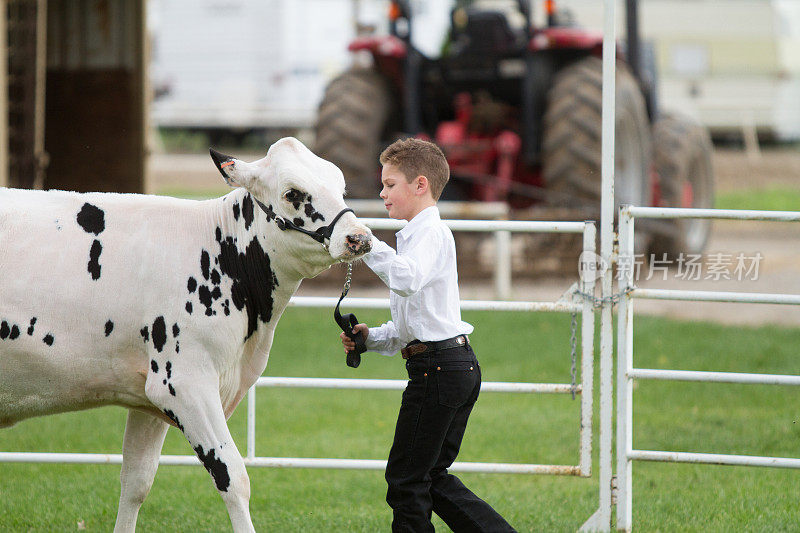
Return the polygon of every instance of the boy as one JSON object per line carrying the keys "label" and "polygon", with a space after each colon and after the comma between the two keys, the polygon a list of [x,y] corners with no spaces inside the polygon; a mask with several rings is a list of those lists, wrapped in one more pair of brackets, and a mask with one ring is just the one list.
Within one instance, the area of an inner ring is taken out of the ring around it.
{"label": "boy", "polygon": [[[466,488],[459,479],[447,472],[459,450],[469,415],[478,397],[481,380],[480,367],[467,338],[474,328],[461,320],[454,239],[450,230],[441,220],[436,204],[449,177],[449,168],[445,157],[436,144],[411,138],[394,142],[381,155],[383,189],[380,194],[391,218],[408,220],[408,224],[397,233],[397,252],[380,240],[373,238],[372,251],[363,260],[389,286],[392,321],[371,329],[360,323],[353,330],[365,333],[367,350],[391,355],[401,350],[410,378],[403,395],[393,443],[388,459],[385,476],[388,484],[387,501],[393,510],[392,532],[434,532],[430,519],[433,510],[455,533],[515,531],[494,509]],[[355,343],[342,332],[341,337],[346,352],[354,349]]]}

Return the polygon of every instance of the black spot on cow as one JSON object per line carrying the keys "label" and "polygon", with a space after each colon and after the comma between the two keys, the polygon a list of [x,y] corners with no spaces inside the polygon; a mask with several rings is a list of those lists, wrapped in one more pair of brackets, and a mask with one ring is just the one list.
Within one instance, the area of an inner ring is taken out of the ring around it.
{"label": "black spot on cow", "polygon": [[209,253],[204,249],[201,254],[201,271],[204,279],[208,280],[209,278],[210,258]]}
{"label": "black spot on cow", "polygon": [[180,329],[177,323],[174,323],[172,327],[172,333],[174,338],[177,338],[180,332]]}
{"label": "black spot on cow", "polygon": [[155,360],[151,360],[151,368],[154,373],[158,373],[159,369],[157,362]]}
{"label": "black spot on cow", "polygon": [[227,466],[217,457],[214,448],[210,449],[208,453],[204,453],[202,446],[198,445],[193,449],[206,469],[212,476],[219,491],[227,492],[230,483],[230,479]]}
{"label": "black spot on cow", "polygon": [[229,316],[230,314],[230,302],[227,298],[223,303],[222,305],[225,316]]}
{"label": "black spot on cow", "polygon": [[164,409],[163,411],[166,416],[175,423],[175,424],[181,432],[184,432],[184,428],[183,426],[179,421],[177,417],[172,410]]}
{"label": "black spot on cow", "polygon": [[231,289],[231,300],[238,310],[246,309],[248,317],[248,328],[245,340],[247,340],[257,328],[259,320],[265,323],[271,321],[273,306],[273,293],[278,284],[277,276],[271,268],[269,255],[263,250],[257,238],[253,238],[242,254],[239,250],[232,237],[228,237],[223,241],[219,241],[220,248],[219,261],[221,273],[231,278],[233,282]]}
{"label": "black spot on cow", "polygon": [[176,347],[175,349],[176,353],[180,353],[180,348],[179,341],[176,341]]}
{"label": "black spot on cow", "polygon": [[198,294],[201,305],[202,303],[206,308],[205,316],[211,316],[215,313],[212,308],[213,301],[210,289],[205,285],[201,285],[198,291]]}
{"label": "black spot on cow", "polygon": [[158,352],[162,352],[162,351],[167,339],[166,326],[165,321],[163,316],[158,316],[155,320],[152,326],[152,334],[153,342],[154,346]]}
{"label": "black spot on cow", "polygon": [[35,323],[36,323],[37,319],[38,318],[34,317],[30,320],[29,328],[28,326],[27,333],[30,337],[31,336],[33,335]]}
{"label": "black spot on cow", "polygon": [[299,217],[295,217],[293,220],[293,222],[296,226],[300,227],[304,226],[304,223],[303,219]]}
{"label": "black spot on cow", "polygon": [[215,287],[211,292],[211,296],[213,299],[215,301],[221,298],[222,292],[221,294],[221,290],[219,287]]}
{"label": "black spot on cow", "polygon": [[174,387],[171,385],[173,384],[168,384],[168,389],[169,393],[173,396],[176,396],[176,393]]}
{"label": "black spot on cow", "polygon": [[0,324],[0,339],[4,340],[8,338],[10,334],[10,329],[9,325],[6,321],[2,321]]}
{"label": "black spot on cow", "polygon": [[217,227],[215,231],[215,233],[217,240],[220,240],[222,235],[221,228],[219,227]]}
{"label": "black spot on cow", "polygon": [[105,336],[108,337],[112,332],[114,327],[114,323],[110,320],[108,320],[105,324]]}
{"label": "black spot on cow", "polygon": [[167,375],[167,379],[169,379],[171,378],[171,374],[172,366],[170,361],[167,361],[165,367],[165,368]]}
{"label": "black spot on cow", "polygon": [[193,311],[193,307],[191,302],[189,301],[187,301],[185,307],[187,313],[191,315]]}
{"label": "black spot on cow", "polygon": [[211,272],[210,281],[215,285],[219,285],[221,281],[220,273],[217,269],[213,269]]}
{"label": "black spot on cow", "polygon": [[54,338],[52,334],[48,334],[43,338],[43,342],[49,346],[52,346],[54,342]]}
{"label": "black spot on cow", "polygon": [[194,293],[197,288],[197,282],[195,278],[193,277],[189,277],[187,283],[187,288],[189,293]]}
{"label": "black spot on cow", "polygon": [[102,245],[98,240],[94,240],[91,247],[89,261],[87,267],[88,272],[91,274],[93,280],[96,280],[100,278],[101,269],[101,265],[99,263],[99,258],[102,251]]}
{"label": "black spot on cow", "polygon": [[254,204],[250,195],[251,194],[247,194],[242,201],[242,214],[245,224],[245,229],[249,229],[254,219]]}
{"label": "black spot on cow", "polygon": [[324,221],[325,217],[316,210],[311,203],[311,196],[308,197],[309,202],[305,204],[304,209],[306,215],[311,219],[312,223],[318,221],[316,220]]}
{"label": "black spot on cow", "polygon": [[238,221],[240,214],[240,207],[238,203],[238,202],[233,204],[233,211],[234,219]]}
{"label": "black spot on cow", "polygon": [[147,326],[145,326],[140,330],[140,334],[145,342],[148,342],[150,337],[149,334],[149,330]]}
{"label": "black spot on cow", "polygon": [[88,233],[92,233],[98,236],[105,228],[104,211],[93,205],[85,202],[77,216],[77,223]]}
{"label": "black spot on cow", "polygon": [[20,336],[20,330],[19,328],[16,324],[11,327],[10,335],[9,333],[9,338],[10,340],[14,340]]}

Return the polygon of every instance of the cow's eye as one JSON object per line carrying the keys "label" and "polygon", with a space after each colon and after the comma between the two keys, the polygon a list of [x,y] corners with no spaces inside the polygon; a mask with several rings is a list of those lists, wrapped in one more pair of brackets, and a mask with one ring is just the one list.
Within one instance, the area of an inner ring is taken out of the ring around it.
{"label": "cow's eye", "polygon": [[284,193],[284,197],[286,201],[293,203],[302,202],[305,197],[305,194],[298,190],[293,188],[294,189],[290,189]]}

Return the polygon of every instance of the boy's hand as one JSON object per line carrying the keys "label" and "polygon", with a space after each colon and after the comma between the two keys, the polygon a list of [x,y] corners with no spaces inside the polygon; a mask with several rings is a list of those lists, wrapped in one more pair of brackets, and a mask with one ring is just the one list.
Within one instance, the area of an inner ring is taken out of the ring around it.
{"label": "boy's hand", "polygon": [[[355,349],[355,342],[343,332],[339,334],[346,353],[348,353],[354,349]],[[367,325],[363,323],[358,323],[353,329],[354,334],[362,332],[365,340],[367,339],[368,335],[369,329]]]}

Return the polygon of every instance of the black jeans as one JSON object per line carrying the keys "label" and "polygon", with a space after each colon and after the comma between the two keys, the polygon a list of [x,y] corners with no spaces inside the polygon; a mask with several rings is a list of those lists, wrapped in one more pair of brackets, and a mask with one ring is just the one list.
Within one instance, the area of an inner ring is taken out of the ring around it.
{"label": "black jeans", "polygon": [[447,472],[447,468],[453,463],[458,453],[470,413],[478,397],[481,381],[480,367],[471,347],[467,345],[413,356],[406,363],[409,381],[403,395],[393,443],[389,456],[385,476],[388,484],[387,501],[393,510],[392,532],[434,532],[430,513],[435,512],[455,533],[470,532],[510,532],[514,530],[493,508],[469,490],[458,478]]}

